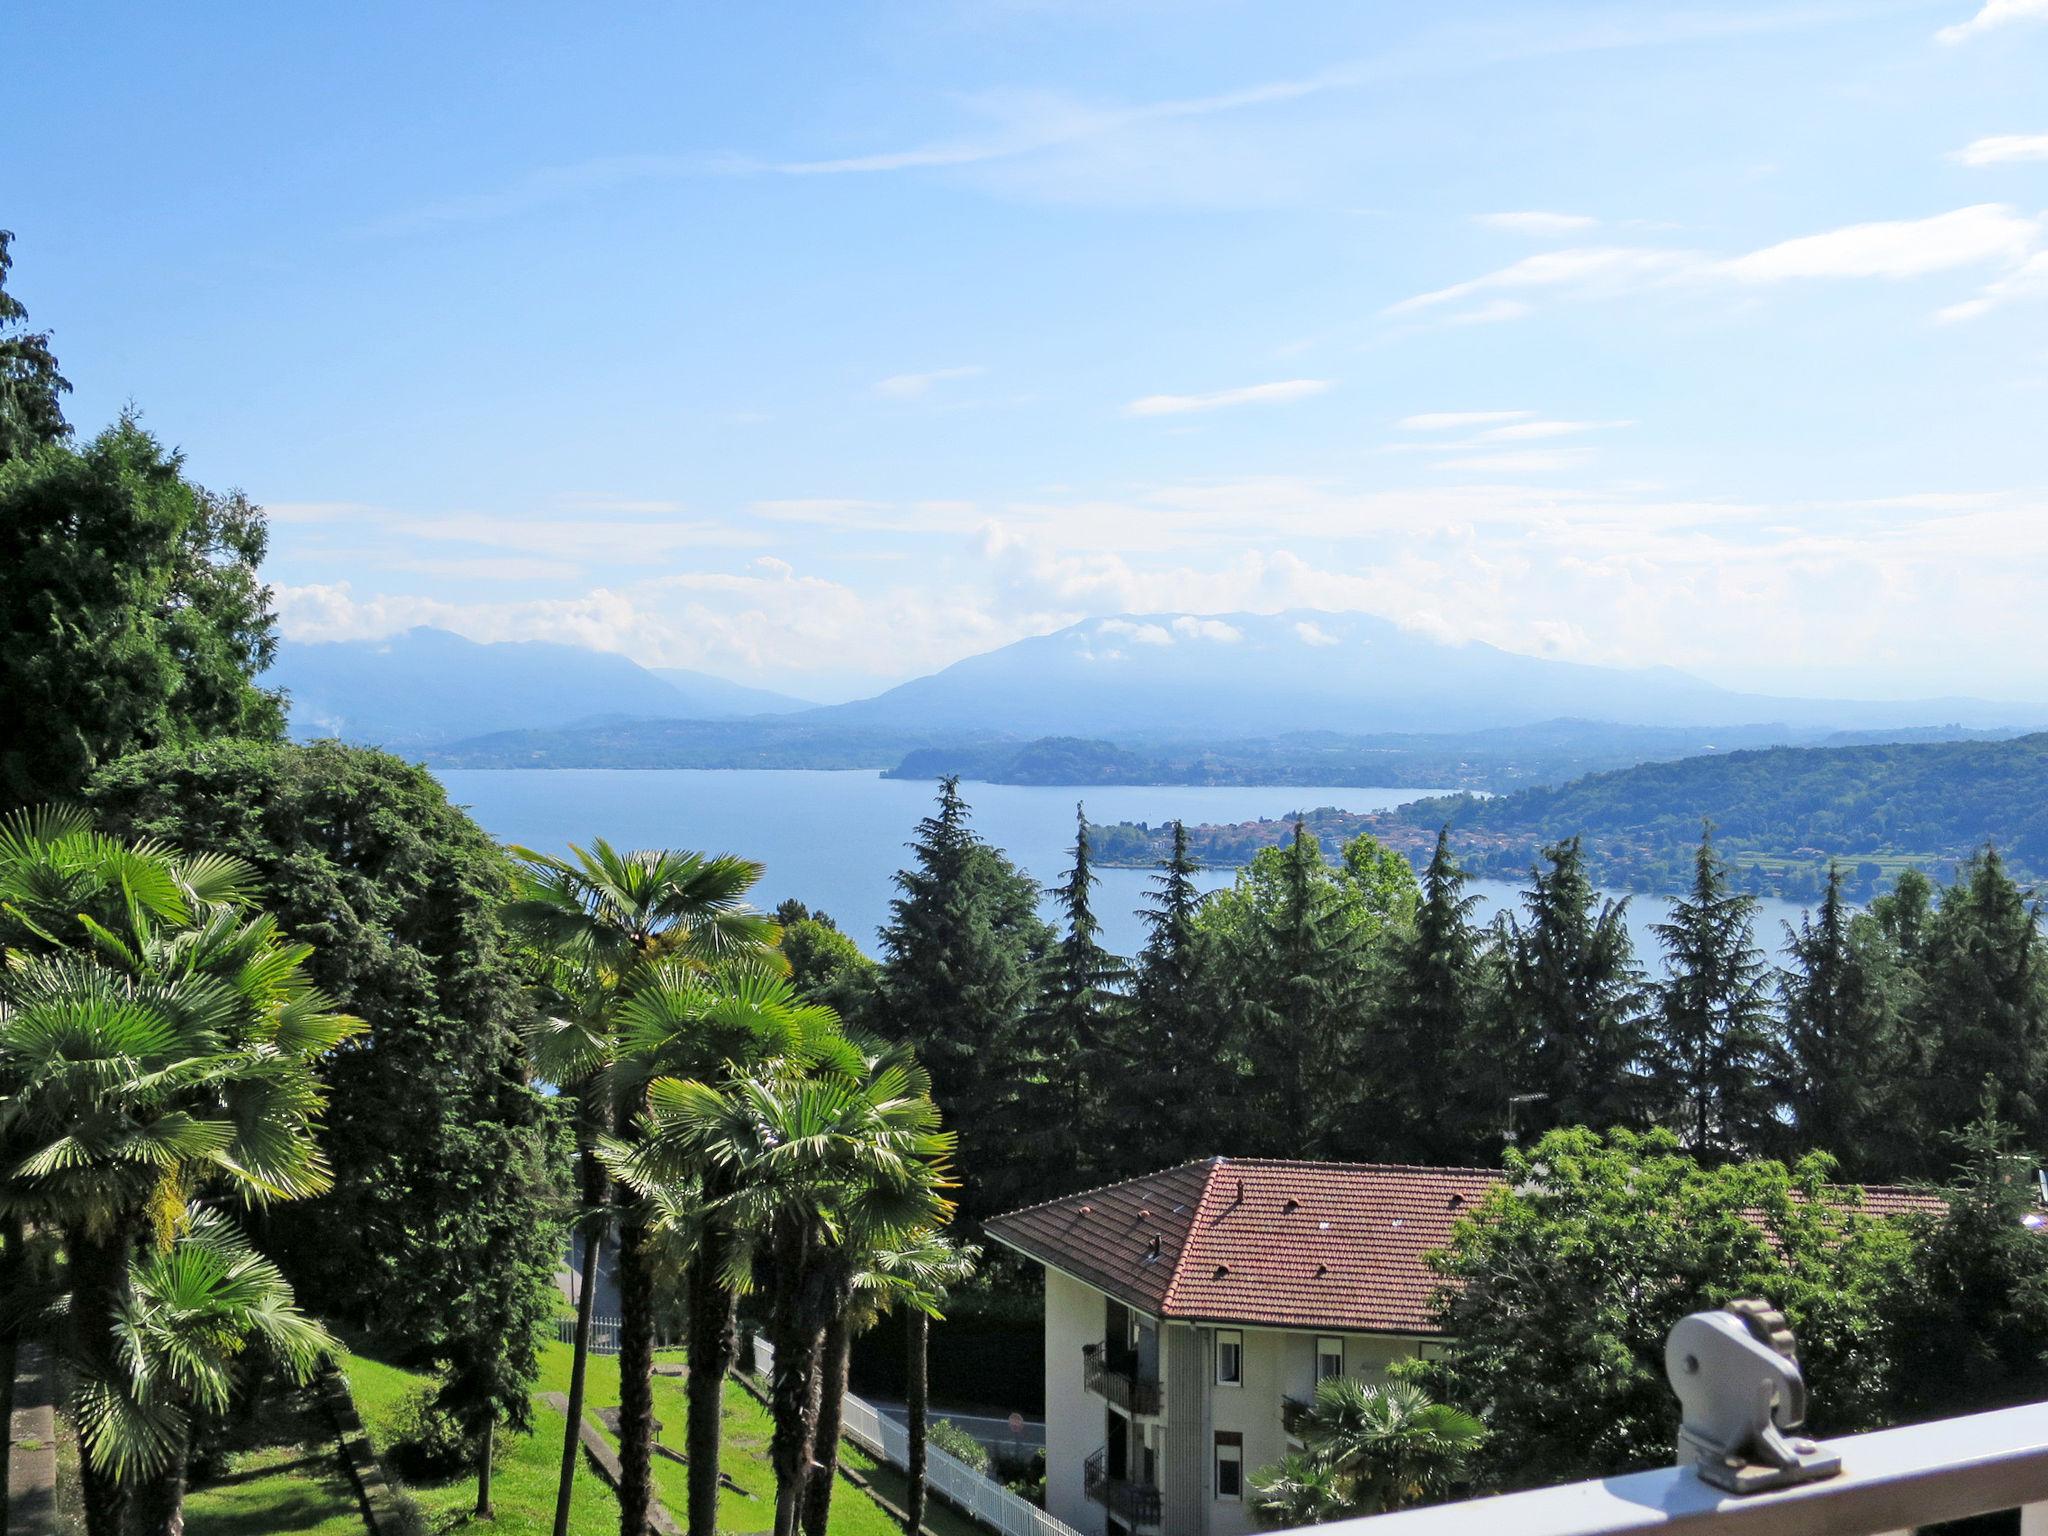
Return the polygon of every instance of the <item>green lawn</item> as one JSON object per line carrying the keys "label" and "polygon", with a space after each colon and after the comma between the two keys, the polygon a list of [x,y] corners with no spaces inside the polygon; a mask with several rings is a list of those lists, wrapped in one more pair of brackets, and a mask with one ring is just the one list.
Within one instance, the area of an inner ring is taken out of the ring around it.
{"label": "green lawn", "polygon": [[[512,1438],[501,1457],[493,1484],[497,1521],[490,1529],[505,1536],[545,1536],[550,1530],[565,1420],[559,1413],[535,1401],[536,1435]],[[727,1383],[721,1470],[744,1491],[722,1490],[719,1517],[722,1531],[751,1534],[773,1528],[774,1481],[767,1454],[771,1427],[766,1409],[736,1383]],[[365,1353],[354,1353],[344,1364],[358,1408],[381,1454],[409,1396],[426,1384],[426,1378],[396,1368]],[[409,1484],[407,1490],[422,1511],[429,1531],[440,1533],[470,1524],[475,1481],[466,1477],[442,1484]],[[578,1536],[613,1536],[618,1522],[616,1500],[585,1461],[579,1467],[570,1529]],[[841,1481],[834,1494],[831,1536],[901,1536],[897,1523],[861,1491]],[[681,1377],[657,1377],[654,1390],[660,1442],[681,1449],[686,1413],[684,1383]],[[619,1378],[616,1357],[590,1357],[585,1414],[594,1420],[602,1409],[617,1406]],[[657,1495],[680,1524],[687,1509],[687,1469],[659,1455],[653,1464]],[[538,1392],[567,1392],[572,1350],[565,1344],[543,1344]],[[934,1500],[926,1522],[941,1536],[986,1536],[986,1532]],[[900,1504],[903,1476],[885,1467],[872,1471],[867,1457],[845,1447],[848,1464],[869,1476]],[[658,1358],[665,1362],[681,1358],[666,1351]]]}
{"label": "green lawn", "polygon": [[314,1536],[363,1536],[365,1527],[355,1490],[341,1462],[331,1424],[310,1388],[267,1400],[255,1423],[236,1437],[223,1475],[194,1484],[186,1503],[187,1530],[194,1536],[261,1536],[285,1532]]}

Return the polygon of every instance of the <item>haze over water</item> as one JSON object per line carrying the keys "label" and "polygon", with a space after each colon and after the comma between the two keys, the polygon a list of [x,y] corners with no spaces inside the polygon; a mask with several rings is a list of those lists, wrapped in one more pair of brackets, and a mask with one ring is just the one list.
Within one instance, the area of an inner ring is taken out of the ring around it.
{"label": "haze over water", "polygon": [[[872,770],[440,770],[437,776],[490,834],[503,841],[554,854],[601,834],[620,847],[662,846],[744,854],[767,865],[756,899],[766,909],[791,896],[825,912],[872,954],[918,821],[934,806],[933,784],[884,778]],[[1048,888],[1063,877],[1071,858],[1076,800],[1085,802],[1091,821],[1235,822],[1326,805],[1359,812],[1388,808],[1438,791],[1408,787],[1132,786],[1047,787],[964,783],[975,829]],[[1135,955],[1146,935],[1138,910],[1152,889],[1148,869],[1100,868],[1094,901],[1107,948]],[[1640,960],[1653,969],[1659,948],[1650,929],[1668,907],[1661,898],[1635,895],[1627,915]],[[1759,905],[1757,941],[1774,954],[1782,946],[1782,921],[1798,919],[1797,904],[1767,899]],[[1513,882],[1473,881],[1482,923],[1518,895]],[[1197,877],[1204,890],[1230,885],[1235,870],[1218,867]]]}

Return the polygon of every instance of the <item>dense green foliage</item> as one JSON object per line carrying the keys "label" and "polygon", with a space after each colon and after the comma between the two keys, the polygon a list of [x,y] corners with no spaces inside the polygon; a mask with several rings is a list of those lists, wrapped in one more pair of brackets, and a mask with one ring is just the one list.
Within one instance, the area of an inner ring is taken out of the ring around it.
{"label": "dense green foliage", "polygon": [[1664,1374],[1664,1337],[1681,1316],[1743,1297],[1767,1297],[1793,1325],[1809,1390],[1808,1423],[1823,1436],[1851,1432],[1930,1412],[1982,1408],[2039,1394],[2047,1384],[2048,1296],[2028,1181],[2012,1178],[2024,1162],[2006,1149],[2000,1128],[1981,1123],[1963,1134],[1965,1164],[1955,1172],[1947,1213],[1884,1218],[1864,1208],[1858,1188],[1831,1184],[1828,1159],[1705,1164],[1685,1154],[1668,1133],[1598,1135],[1582,1128],[1551,1132],[1526,1154],[1509,1151],[1506,1181],[1461,1222],[1438,1268],[1452,1282],[1439,1301],[1447,1342],[1442,1357],[1408,1367],[1408,1373],[1484,1416],[1491,1431],[1476,1465],[1483,1486],[1505,1489],[1668,1464],[1679,1411]]}
{"label": "dense green foliage", "polygon": [[[393,1342],[429,1358],[459,1347],[450,1330],[469,1306],[531,1318],[546,1301],[561,1194],[549,1157],[552,1134],[543,1102],[529,1083],[519,1034],[531,1011],[508,953],[496,909],[510,888],[510,864],[424,771],[383,754],[327,742],[308,747],[228,742],[133,756],[97,776],[88,801],[108,827],[245,859],[279,922],[312,947],[308,972],[330,995],[345,998],[369,1030],[326,1065],[331,1099],[322,1141],[337,1178],[329,1194],[272,1218],[264,1241],[307,1297],[336,1316],[377,1326]],[[487,1255],[514,1290],[486,1297],[502,1276],[483,1274]]]}
{"label": "dense green foliage", "polygon": [[61,373],[47,333],[28,329],[26,308],[6,287],[12,264],[12,231],[0,230],[0,466],[40,446],[62,440],[70,432],[61,409],[61,396],[72,388]]}

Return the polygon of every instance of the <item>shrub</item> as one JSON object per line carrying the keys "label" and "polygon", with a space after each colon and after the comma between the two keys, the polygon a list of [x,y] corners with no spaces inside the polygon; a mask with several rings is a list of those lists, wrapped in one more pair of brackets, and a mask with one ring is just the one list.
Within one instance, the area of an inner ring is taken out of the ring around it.
{"label": "shrub", "polygon": [[987,1475],[992,1459],[985,1447],[963,1428],[948,1419],[941,1418],[930,1424],[929,1433],[931,1443],[941,1448],[979,1474]]}

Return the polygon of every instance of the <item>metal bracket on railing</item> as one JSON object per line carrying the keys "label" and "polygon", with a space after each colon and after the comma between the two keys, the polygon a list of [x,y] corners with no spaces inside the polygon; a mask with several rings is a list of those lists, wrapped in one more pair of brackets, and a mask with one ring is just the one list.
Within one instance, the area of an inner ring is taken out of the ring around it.
{"label": "metal bracket on railing", "polygon": [[1842,1471],[1840,1457],[1807,1438],[1784,1433],[1800,1429],[1805,1417],[1806,1387],[1797,1362],[1796,1341],[1783,1316],[1763,1301],[1737,1301],[1720,1311],[1695,1313],[1678,1321],[1666,1341],[1666,1369],[1683,1411],[1677,1451],[1680,1466],[1692,1464],[1703,1481],[1739,1495],[1829,1478]]}

